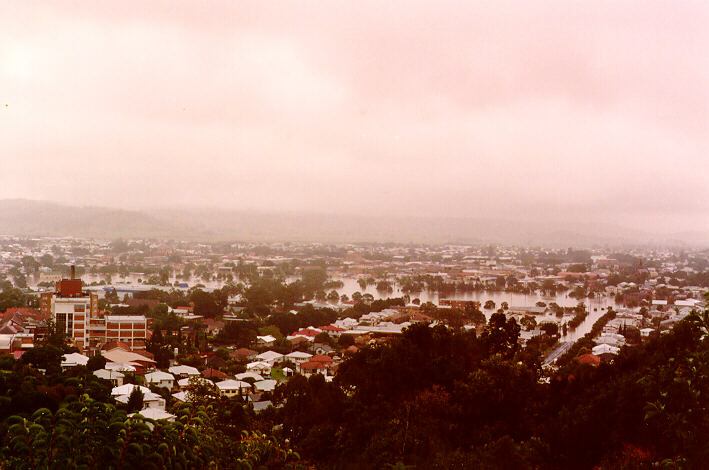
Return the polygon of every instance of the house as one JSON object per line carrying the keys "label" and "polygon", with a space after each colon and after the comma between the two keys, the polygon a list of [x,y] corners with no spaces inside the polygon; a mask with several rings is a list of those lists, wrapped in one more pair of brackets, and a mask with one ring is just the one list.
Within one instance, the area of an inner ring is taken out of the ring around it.
{"label": "house", "polygon": [[314,356],[311,354],[299,351],[295,351],[290,353],[285,356],[286,360],[290,361],[297,365],[306,362]]}
{"label": "house", "polygon": [[316,373],[320,373],[323,375],[327,375],[328,366],[321,362],[309,361],[299,365],[298,368],[301,374],[308,377]]}
{"label": "house", "polygon": [[61,364],[62,369],[72,367],[79,365],[86,366],[87,362],[88,364],[89,357],[79,353],[64,354]]}
{"label": "house", "polygon": [[230,358],[239,361],[246,361],[255,359],[259,352],[246,348],[240,348],[236,350],[229,353]]}
{"label": "house", "polygon": [[331,365],[333,363],[333,359],[329,356],[325,355],[317,355],[310,358],[311,363],[312,362],[319,362],[327,365]]}
{"label": "house", "polygon": [[317,355],[323,355],[331,353],[335,351],[332,347],[326,344],[322,343],[314,343],[312,346],[311,350]]}
{"label": "house", "polygon": [[103,369],[98,369],[92,373],[97,377],[106,380],[110,381],[114,387],[118,387],[123,385],[124,378],[124,374],[118,371]]}
{"label": "house", "polygon": [[254,386],[257,392],[270,392],[274,390],[277,384],[277,380],[261,380],[263,381],[258,381],[254,383]]}
{"label": "house", "polygon": [[256,356],[259,361],[266,362],[273,365],[279,362],[283,362],[284,358],[284,355],[270,350]]}
{"label": "house", "polygon": [[253,402],[253,408],[255,413],[258,413],[273,405],[271,401],[267,400],[263,401]]}
{"label": "house", "polygon": [[177,383],[179,388],[184,390],[190,388],[193,383],[195,383],[210,386],[214,385],[212,381],[206,378],[199,376],[193,376],[187,378],[179,379]]}
{"label": "house", "polygon": [[276,340],[276,338],[270,335],[267,335],[263,336],[257,336],[256,341],[257,345],[263,347],[270,347],[274,345]]}
{"label": "house", "polygon": [[614,356],[617,355],[620,349],[617,347],[611,346],[607,344],[600,344],[592,348],[592,353],[597,356],[600,356],[602,360],[606,360],[610,359]]}
{"label": "house", "polygon": [[188,396],[188,392],[186,391],[182,391],[172,394],[172,396],[177,400],[183,402],[187,402],[189,401]]}
{"label": "house", "polygon": [[212,355],[206,359],[205,364],[211,368],[221,368],[226,367],[227,363],[225,360],[220,357],[216,355]]}
{"label": "house", "polygon": [[225,379],[228,377],[226,373],[220,371],[212,368],[208,368],[201,371],[202,378],[203,377],[209,379]]}
{"label": "house", "polygon": [[150,389],[146,387],[133,384],[125,384],[125,385],[114,387],[111,392],[111,396],[130,395],[133,391],[134,387],[138,389],[144,394],[151,393]]}
{"label": "house", "polygon": [[232,379],[228,379],[215,383],[218,389],[221,396],[230,397],[243,395],[241,394],[251,391],[251,385],[247,382],[234,380]]}
{"label": "house", "polygon": [[269,375],[272,367],[268,362],[258,361],[247,364],[247,371],[254,372],[261,375]]}
{"label": "house", "polygon": [[161,371],[155,371],[145,375],[145,379],[147,384],[151,384],[159,387],[166,388],[170,390],[173,388],[175,379],[173,375],[169,373]]}
{"label": "house", "polygon": [[118,387],[114,387],[111,392],[111,396],[118,402],[126,404],[134,388],[138,388],[143,394],[143,409],[150,408],[156,408],[164,410],[165,408],[165,400],[159,395],[152,392],[146,387],[130,384],[125,384]]}
{"label": "house", "polygon": [[319,334],[322,333],[322,330],[316,328],[308,327],[310,328],[305,328],[292,333],[289,337],[290,339],[290,336],[302,336],[306,337],[313,338]]}
{"label": "house", "polygon": [[640,332],[642,337],[648,337],[656,330],[653,328],[644,328],[640,330]]}
{"label": "house", "polygon": [[176,416],[163,410],[156,408],[151,408],[149,407],[137,412],[130,415],[131,416],[139,415],[145,418],[155,420],[165,420],[171,422],[175,421]]}
{"label": "house", "polygon": [[222,321],[209,318],[205,318],[200,321],[206,328],[210,334],[217,334],[226,324]]}
{"label": "house", "polygon": [[131,363],[121,363],[107,362],[104,368],[109,371],[126,372],[136,372],[136,367]]}
{"label": "house", "polygon": [[238,380],[242,381],[246,379],[246,378],[250,378],[254,380],[255,381],[261,381],[265,379],[259,374],[254,372],[243,372],[245,373],[236,374],[235,378]]}
{"label": "house", "polygon": [[200,376],[200,373],[198,369],[194,367],[185,365],[178,365],[169,367],[168,371],[175,376],[181,379],[183,378],[196,377]]}
{"label": "house", "polygon": [[140,354],[131,351],[127,351],[121,348],[116,348],[106,351],[101,351],[101,354],[106,358],[107,362],[120,363],[129,363],[136,368],[136,372],[142,374],[154,368],[155,361]]}
{"label": "house", "polygon": [[591,366],[596,367],[600,364],[601,360],[599,356],[589,353],[580,356],[576,358],[577,362],[580,364],[586,364]]}
{"label": "house", "polygon": [[320,326],[319,329],[331,336],[338,337],[346,329],[332,325],[327,325],[325,326]]}

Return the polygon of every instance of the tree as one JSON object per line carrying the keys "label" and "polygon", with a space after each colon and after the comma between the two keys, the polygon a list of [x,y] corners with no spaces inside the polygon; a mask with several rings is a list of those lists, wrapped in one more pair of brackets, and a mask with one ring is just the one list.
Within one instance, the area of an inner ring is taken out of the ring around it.
{"label": "tree", "polygon": [[471,303],[466,304],[464,312],[470,319],[474,324],[478,325],[482,325],[486,323],[486,318],[483,312],[475,305]]}
{"label": "tree", "polygon": [[284,337],[280,329],[275,325],[267,325],[269,326],[262,327],[258,329],[259,335],[264,336],[268,335],[272,336],[277,339]]}
{"label": "tree", "polygon": [[62,350],[54,346],[49,345],[45,346],[36,347],[26,350],[20,359],[20,362],[33,365],[36,369],[42,369],[46,370],[48,374],[56,373],[60,372],[61,368],[60,366],[64,353]]}
{"label": "tree", "polygon": [[39,261],[42,266],[49,267],[53,267],[54,263],[54,258],[49,253],[42,255],[39,260]]}
{"label": "tree", "polygon": [[532,315],[525,315],[520,321],[521,326],[524,327],[525,331],[533,331],[537,324],[536,318]]}
{"label": "tree", "polygon": [[320,343],[329,345],[333,345],[333,342],[331,337],[327,333],[323,331],[323,332],[317,334],[314,338],[314,343]]}
{"label": "tree", "polygon": [[191,294],[190,299],[194,304],[194,314],[203,316],[207,318],[213,318],[222,312],[219,308],[212,295],[200,289],[197,289]]}
{"label": "tree", "polygon": [[16,276],[15,275],[14,282],[15,280],[15,285],[17,288],[26,289],[28,286],[27,281],[25,276],[21,274],[22,275]]}
{"label": "tree", "polygon": [[129,396],[126,406],[127,412],[136,412],[142,410],[143,408],[144,395],[142,391],[138,386],[134,386]]}
{"label": "tree", "polygon": [[336,303],[339,301],[340,297],[336,290],[332,290],[327,296],[327,301],[332,303]]}
{"label": "tree", "polygon": [[341,334],[338,339],[338,343],[341,348],[346,348],[355,344],[355,341],[353,335],[347,334]]}
{"label": "tree", "polygon": [[221,344],[232,344],[238,347],[250,347],[256,339],[257,333],[255,329],[251,323],[247,322],[234,321],[230,321],[226,323],[225,327],[220,330],[215,339],[215,342]]}
{"label": "tree", "polygon": [[392,286],[390,282],[386,280],[382,280],[378,282],[376,286],[376,290],[379,292],[393,292],[393,290]]}
{"label": "tree", "polygon": [[90,357],[88,361],[86,366],[88,370],[92,372],[104,368],[107,362],[105,358],[100,354],[96,354]]}
{"label": "tree", "polygon": [[485,344],[490,354],[500,354],[506,357],[512,357],[519,348],[518,341],[520,330],[519,326],[514,318],[507,319],[504,313],[497,312],[492,315],[484,332],[483,331],[482,339]]}
{"label": "tree", "polygon": [[550,322],[544,322],[540,324],[540,330],[544,332],[547,336],[557,336],[559,333],[559,327],[556,323]]}

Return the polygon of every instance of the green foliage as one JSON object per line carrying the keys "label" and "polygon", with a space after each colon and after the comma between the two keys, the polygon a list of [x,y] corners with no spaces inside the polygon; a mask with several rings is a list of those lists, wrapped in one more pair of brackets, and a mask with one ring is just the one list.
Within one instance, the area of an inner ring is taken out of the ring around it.
{"label": "green foliage", "polygon": [[[701,469],[709,457],[709,339],[709,317],[690,316],[671,331],[637,347],[623,349],[614,362],[596,368],[568,363],[548,385],[540,381],[539,368],[514,346],[519,327],[502,314],[495,314],[480,338],[469,332],[453,332],[443,327],[411,326],[402,336],[360,351],[341,365],[334,382],[328,383],[318,374],[307,379],[298,375],[276,389],[273,400],[283,407],[273,410],[269,423],[282,423],[281,437],[290,439],[300,454],[315,463],[317,468],[401,468],[412,464],[415,468],[552,469],[678,468]],[[597,333],[615,313],[609,311],[592,329]]]}
{"label": "green foliage", "polygon": [[507,319],[504,313],[496,312],[490,318],[488,324],[481,338],[490,354],[500,354],[506,357],[511,357],[519,350],[518,341],[520,328],[515,319],[511,317]]}
{"label": "green foliage", "polygon": [[0,452],[0,464],[4,469],[95,468],[108,469],[131,468],[151,469],[174,468],[206,469],[211,468],[240,469],[265,468],[297,468],[299,457],[295,452],[281,445],[272,437],[256,432],[249,433],[233,438],[214,427],[214,409],[202,406],[182,405],[175,410],[177,418],[174,422],[148,420],[139,416],[128,418],[125,412],[85,396],[54,413],[45,408],[37,409],[30,417],[12,416],[7,421],[7,430],[3,437],[3,446]]}
{"label": "green foliage", "polygon": [[221,328],[214,341],[219,344],[231,344],[240,347],[249,347],[256,341],[257,331],[255,325],[250,322],[234,321],[230,321],[222,328]]}
{"label": "green foliage", "polygon": [[144,395],[140,388],[136,386],[132,390],[126,405],[126,410],[129,412],[136,412],[142,410],[144,401]]}
{"label": "green foliage", "polygon": [[104,368],[107,362],[105,358],[100,354],[95,354],[94,356],[90,357],[88,361],[86,366],[88,370],[92,372]]}

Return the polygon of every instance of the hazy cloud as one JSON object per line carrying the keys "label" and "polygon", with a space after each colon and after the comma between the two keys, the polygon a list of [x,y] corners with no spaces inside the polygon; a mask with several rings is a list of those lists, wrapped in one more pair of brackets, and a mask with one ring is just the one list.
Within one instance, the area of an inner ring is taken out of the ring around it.
{"label": "hazy cloud", "polygon": [[48,2],[41,4],[19,1],[0,5],[0,151],[3,174],[0,198],[28,198],[118,207],[217,206],[222,208],[417,215],[535,217],[580,221],[606,220],[662,230],[709,229],[709,53],[709,6],[704,2],[444,2]]}

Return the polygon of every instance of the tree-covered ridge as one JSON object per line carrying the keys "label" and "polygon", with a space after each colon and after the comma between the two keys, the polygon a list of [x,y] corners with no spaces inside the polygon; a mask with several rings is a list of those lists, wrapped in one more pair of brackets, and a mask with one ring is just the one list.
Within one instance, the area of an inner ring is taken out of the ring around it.
{"label": "tree-covered ridge", "polygon": [[268,468],[297,468],[298,455],[291,450],[283,448],[272,438],[258,432],[243,431],[241,438],[233,439],[215,427],[212,407],[181,404],[176,411],[178,419],[174,422],[149,420],[138,415],[132,416],[110,404],[98,402],[85,395],[53,413],[48,408],[40,408],[28,417],[13,415],[6,422],[7,429],[3,440],[5,445],[0,449],[0,467],[18,469],[80,469],[163,469],[198,469],[203,468],[250,469],[261,466]]}
{"label": "tree-covered ridge", "polygon": [[[28,351],[17,361],[10,356],[0,357],[0,468],[288,468],[303,463],[319,468],[386,468],[397,464],[425,468],[591,469],[702,468],[709,455],[709,313],[691,315],[672,329],[636,347],[623,349],[613,362],[594,367],[580,364],[574,359],[591,337],[584,337],[552,375],[542,369],[538,349],[518,345],[519,328],[515,320],[495,312],[481,334],[440,325],[414,324],[398,337],[366,347],[341,364],[333,383],[317,374],[309,378],[297,375],[277,388],[272,399],[277,406],[257,414],[239,399],[220,398],[213,389],[192,389],[191,404],[171,404],[170,411],[177,416],[175,422],[155,421],[131,416],[133,409],[114,403],[110,395],[111,386],[81,365],[61,372],[61,356],[68,351],[65,345],[44,345]],[[600,319],[594,331],[612,316],[611,312]]]}
{"label": "tree-covered ridge", "polygon": [[708,316],[692,315],[666,334],[657,336],[640,347],[624,349],[612,363],[603,363],[597,368],[572,362],[546,380],[537,359],[527,351],[518,351],[507,336],[519,332],[499,318],[479,338],[472,332],[454,332],[443,327],[413,326],[401,337],[386,344],[366,349],[342,364],[333,384],[319,376],[297,377],[277,389],[276,398],[283,406],[261,422],[268,425],[282,423],[281,438],[288,438],[302,456],[314,462],[318,468],[381,468],[398,463],[424,468],[507,468],[513,469],[626,468],[704,468],[709,451],[709,344],[707,337]]}
{"label": "tree-covered ridge", "polygon": [[138,408],[114,402],[110,395],[112,384],[95,376],[85,366],[76,366],[62,372],[59,366],[64,349],[54,346],[40,346],[26,352],[19,361],[7,356],[0,357],[0,469],[133,469],[201,469],[299,468],[299,456],[287,447],[279,444],[272,436],[252,430],[253,412],[238,399],[229,399],[197,391],[191,404],[174,402],[169,409],[176,417],[174,422],[162,420],[154,421],[132,413]]}

